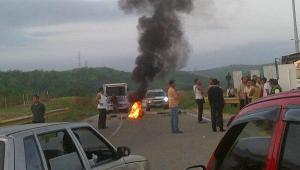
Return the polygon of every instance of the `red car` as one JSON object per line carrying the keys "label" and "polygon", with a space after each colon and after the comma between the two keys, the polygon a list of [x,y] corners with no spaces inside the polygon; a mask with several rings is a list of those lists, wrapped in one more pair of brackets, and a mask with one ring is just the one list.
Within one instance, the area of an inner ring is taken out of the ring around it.
{"label": "red car", "polygon": [[300,90],[296,90],[264,98],[250,104],[241,110],[235,117],[223,138],[216,149],[207,166],[200,165],[187,168],[190,169],[194,169],[198,168],[210,170],[300,170]]}

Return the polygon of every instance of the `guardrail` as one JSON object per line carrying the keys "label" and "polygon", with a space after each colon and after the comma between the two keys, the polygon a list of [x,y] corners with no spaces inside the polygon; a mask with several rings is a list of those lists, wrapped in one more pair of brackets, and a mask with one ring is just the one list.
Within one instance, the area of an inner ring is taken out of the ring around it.
{"label": "guardrail", "polygon": [[[29,116],[23,116],[16,118],[0,121],[0,126],[14,125],[21,124],[31,123],[32,121],[32,115],[27,115]],[[52,110],[50,111],[45,113],[45,118],[50,117],[48,116],[53,116],[57,114],[68,112],[71,110],[68,108],[62,108],[64,109],[60,109]]]}
{"label": "guardrail", "polygon": [[[225,103],[226,104],[239,104],[240,102],[239,98],[235,97],[234,98],[230,98],[226,97],[225,99],[224,97]],[[205,98],[205,102],[208,102],[208,98],[206,96]]]}

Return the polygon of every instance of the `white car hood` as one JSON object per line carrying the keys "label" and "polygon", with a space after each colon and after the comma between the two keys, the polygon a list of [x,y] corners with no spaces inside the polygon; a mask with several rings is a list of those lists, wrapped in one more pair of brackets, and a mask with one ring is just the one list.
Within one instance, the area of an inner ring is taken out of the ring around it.
{"label": "white car hood", "polygon": [[126,164],[127,163],[142,162],[147,161],[147,159],[145,157],[137,155],[128,155],[130,156],[123,157],[123,158]]}

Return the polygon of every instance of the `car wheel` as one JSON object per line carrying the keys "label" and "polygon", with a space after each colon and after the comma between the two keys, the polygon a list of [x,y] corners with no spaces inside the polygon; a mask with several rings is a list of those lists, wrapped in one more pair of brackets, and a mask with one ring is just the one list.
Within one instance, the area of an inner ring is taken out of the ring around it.
{"label": "car wheel", "polygon": [[150,111],[150,107],[148,107],[147,106],[146,111]]}

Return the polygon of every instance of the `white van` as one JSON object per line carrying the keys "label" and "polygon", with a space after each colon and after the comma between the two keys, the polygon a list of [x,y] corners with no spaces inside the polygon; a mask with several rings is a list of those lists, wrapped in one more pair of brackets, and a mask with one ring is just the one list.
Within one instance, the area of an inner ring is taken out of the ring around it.
{"label": "white van", "polygon": [[122,110],[128,111],[129,107],[129,104],[127,96],[128,91],[128,87],[126,83],[116,83],[112,84],[104,84],[103,87],[104,91],[104,95],[107,96],[107,101],[108,105],[107,109],[108,111],[112,111],[114,110],[113,106],[114,106],[112,98],[113,99],[114,97],[117,101],[117,106],[119,111]]}

